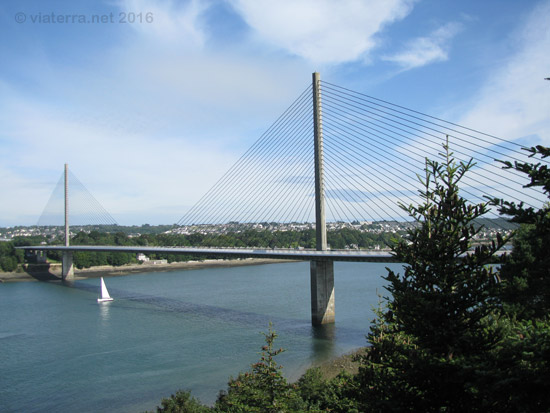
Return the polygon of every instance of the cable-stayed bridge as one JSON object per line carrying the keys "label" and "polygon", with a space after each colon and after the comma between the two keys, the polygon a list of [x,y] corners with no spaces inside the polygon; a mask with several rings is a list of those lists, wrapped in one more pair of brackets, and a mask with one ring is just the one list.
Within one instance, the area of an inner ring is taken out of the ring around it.
{"label": "cable-stayed bridge", "polygon": [[[425,159],[441,159],[442,145],[448,144],[457,162],[475,161],[475,165],[461,183],[462,196],[472,203],[486,202],[487,195],[540,208],[546,197],[532,188],[524,188],[527,179],[513,169],[503,169],[498,160],[526,162],[528,155],[519,143],[511,142],[332,84],[321,81],[318,74],[314,72],[312,82],[258,140],[180,220],[170,232],[173,236],[199,234],[206,240],[241,231],[243,227],[275,223],[298,225],[314,222],[316,237],[315,250],[259,248],[253,244],[242,248],[76,246],[70,245],[68,224],[70,213],[67,191],[69,173],[65,171],[65,246],[34,246],[26,249],[64,251],[63,277],[68,280],[73,276],[72,253],[76,251],[108,251],[161,253],[231,257],[287,258],[311,261],[312,320],[314,324],[334,322],[334,261],[394,261],[390,253],[362,250],[340,251],[331,250],[327,242],[326,223],[365,223],[395,221],[411,224],[411,219],[397,204],[419,204],[419,177],[424,177]],[[93,223],[114,223],[112,217],[100,210],[92,196]],[[488,218],[499,218],[497,211],[490,211]]]}

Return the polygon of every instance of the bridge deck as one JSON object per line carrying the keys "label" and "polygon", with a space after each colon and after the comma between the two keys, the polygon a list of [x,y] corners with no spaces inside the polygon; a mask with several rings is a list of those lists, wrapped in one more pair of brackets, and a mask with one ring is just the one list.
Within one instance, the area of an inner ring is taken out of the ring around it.
{"label": "bridge deck", "polygon": [[177,254],[201,256],[214,256],[230,258],[263,258],[301,260],[340,261],[369,262],[398,262],[390,252],[379,251],[374,252],[357,250],[331,250],[325,251],[289,249],[266,249],[244,248],[214,248],[192,247],[158,247],[136,246],[45,246],[34,246],[16,247],[20,249],[36,251],[44,251],[48,250],[52,251],[91,252],[114,252],[137,253]]}

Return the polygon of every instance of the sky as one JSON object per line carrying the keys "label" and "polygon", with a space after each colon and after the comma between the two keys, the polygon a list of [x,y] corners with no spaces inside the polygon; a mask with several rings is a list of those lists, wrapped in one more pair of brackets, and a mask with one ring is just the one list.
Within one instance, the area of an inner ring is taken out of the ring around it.
{"label": "sky", "polygon": [[64,163],[120,225],[171,224],[178,221],[311,83],[311,74],[317,70],[326,81],[525,145],[550,145],[550,82],[544,79],[550,76],[550,1],[519,0],[216,0],[162,1],[144,0],[74,1],[0,0],[0,226],[36,225],[63,171]]}

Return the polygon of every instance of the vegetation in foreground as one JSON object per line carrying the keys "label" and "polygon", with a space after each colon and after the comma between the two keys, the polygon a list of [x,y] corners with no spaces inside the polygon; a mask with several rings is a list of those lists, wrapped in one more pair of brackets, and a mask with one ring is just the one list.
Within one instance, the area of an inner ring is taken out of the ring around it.
{"label": "vegetation in foreground", "polygon": [[[547,204],[539,210],[496,199],[489,202],[522,226],[515,236],[513,253],[504,257],[499,271],[487,265],[506,241],[499,236],[491,245],[479,246],[472,252],[470,246],[478,228],[472,222],[486,212],[488,204],[469,205],[460,197],[458,184],[473,164],[456,163],[445,146],[446,163],[428,161],[422,193],[424,201],[421,205],[401,206],[421,225],[410,230],[408,240],[395,240],[393,250],[406,265],[402,274],[388,270],[387,276],[389,296],[384,298],[367,338],[369,347],[359,358],[359,373],[352,375],[344,372],[330,380],[323,379],[318,369],[310,369],[296,384],[287,383],[274,359],[283,349],[275,350],[273,345],[276,335],[270,327],[260,361],[251,366],[251,370],[229,380],[227,390],[220,393],[214,407],[204,406],[187,392],[181,391],[162,401],[156,412],[288,412],[299,411],[368,412],[407,411],[439,412],[468,411],[499,412],[550,412],[550,324],[548,318],[550,303],[550,266],[547,248],[550,235],[550,208]],[[542,164],[505,163],[505,167],[526,173],[531,181],[529,186],[541,187],[546,195],[550,196],[550,171]],[[541,146],[530,149],[532,156],[549,157],[550,149]]]}

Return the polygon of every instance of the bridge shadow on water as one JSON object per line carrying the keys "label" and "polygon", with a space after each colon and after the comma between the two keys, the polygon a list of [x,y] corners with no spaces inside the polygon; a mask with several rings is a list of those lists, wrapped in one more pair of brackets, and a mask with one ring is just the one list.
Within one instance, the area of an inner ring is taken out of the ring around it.
{"label": "bridge shadow on water", "polygon": [[[220,307],[212,305],[193,303],[177,299],[155,295],[137,293],[109,287],[109,291],[116,301],[106,304],[116,306],[120,308],[137,309],[131,303],[145,304],[144,311],[154,311],[201,317],[248,328],[255,329],[259,332],[266,332],[270,322],[275,330],[280,336],[297,336],[312,339],[312,350],[318,359],[325,359],[333,354],[333,343],[356,345],[357,337],[365,337],[366,331],[362,329],[350,328],[346,326],[339,326],[338,323],[318,326],[313,326],[310,319],[296,319],[279,316],[275,314],[263,314]],[[67,287],[89,292],[97,295],[99,287],[93,286],[85,282],[75,281],[75,282],[59,284]],[[366,345],[365,341],[358,346]]]}

